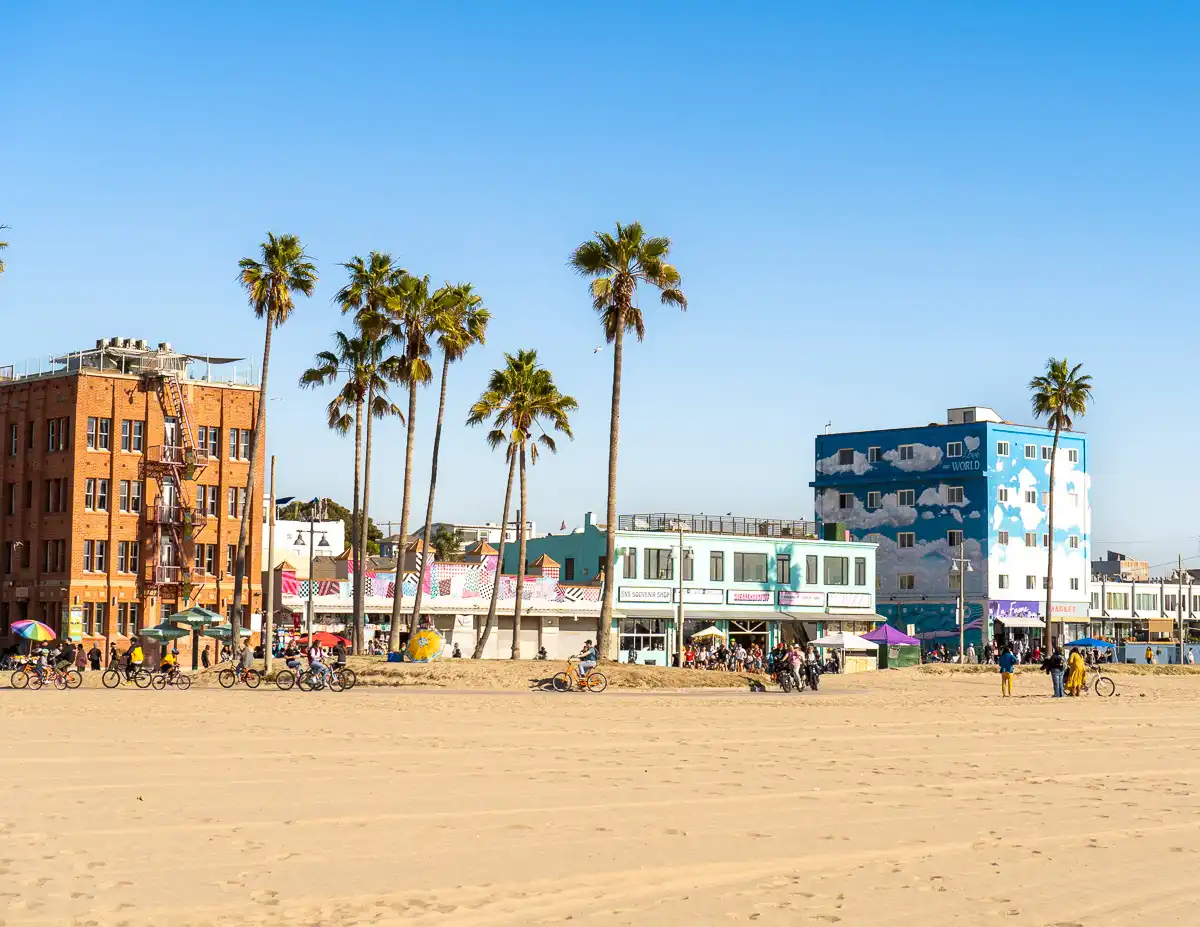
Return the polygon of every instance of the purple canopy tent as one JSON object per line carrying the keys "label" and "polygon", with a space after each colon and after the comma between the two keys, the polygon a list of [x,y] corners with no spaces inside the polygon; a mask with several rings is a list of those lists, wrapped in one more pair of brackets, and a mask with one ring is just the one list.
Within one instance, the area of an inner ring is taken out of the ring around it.
{"label": "purple canopy tent", "polygon": [[921,641],[904,633],[889,625],[885,624],[879,626],[870,632],[862,635],[865,639],[892,646],[901,645],[919,646]]}

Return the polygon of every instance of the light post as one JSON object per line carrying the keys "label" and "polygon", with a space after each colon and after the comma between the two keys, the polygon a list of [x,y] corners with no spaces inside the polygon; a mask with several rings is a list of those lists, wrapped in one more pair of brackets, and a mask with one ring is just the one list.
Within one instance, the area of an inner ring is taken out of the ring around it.
{"label": "light post", "polygon": [[679,598],[677,616],[677,639],[678,665],[681,669],[685,667],[684,656],[685,651],[684,640],[684,562],[685,558],[684,539],[685,523],[681,520],[677,520],[674,526],[678,531],[679,537],[678,580],[678,592]]}
{"label": "light post", "polygon": [[[950,570],[950,576],[957,576],[957,608],[959,632],[959,662],[961,666],[966,663],[965,649],[965,596],[964,592],[965,582],[965,574],[974,571],[970,560],[965,557],[964,551],[965,541],[959,544],[959,557],[953,558]],[[983,635],[981,626],[981,649],[983,645]]]}
{"label": "light post", "polygon": [[[331,549],[326,536],[326,532],[322,531],[320,541],[314,545],[315,522],[317,513],[316,508],[316,499],[310,507],[308,534],[309,561],[308,578],[307,627],[308,642],[311,646],[314,621],[314,598],[315,580],[313,575],[315,554],[318,546],[325,550]],[[301,549],[305,544],[303,532],[298,532],[293,546]]]}

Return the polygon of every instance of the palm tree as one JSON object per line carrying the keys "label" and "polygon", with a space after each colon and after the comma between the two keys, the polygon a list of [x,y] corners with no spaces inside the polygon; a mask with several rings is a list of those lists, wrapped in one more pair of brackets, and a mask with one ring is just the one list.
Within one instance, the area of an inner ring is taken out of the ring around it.
{"label": "palm tree", "polygon": [[[548,423],[552,429],[573,438],[567,413],[579,408],[576,399],[561,393],[555,385],[550,371],[538,365],[536,350],[520,350],[516,356],[505,354],[506,367],[493,371],[486,390],[471,408],[467,423],[474,426],[492,418],[492,429],[486,438],[492,449],[505,444],[510,470],[501,529],[500,558],[503,556],[504,534],[508,519],[513,467],[519,463],[520,485],[520,524],[518,530],[517,582],[511,659],[519,659],[522,602],[525,576],[527,491],[526,462],[536,463],[540,445],[553,453],[557,446],[544,427]],[[474,656],[480,656],[494,622],[503,560],[499,559],[487,622]]]}
{"label": "palm tree", "polygon": [[[0,241],[0,252],[8,247],[8,241]],[[5,270],[5,262],[0,258],[0,274],[3,274]],[[6,225],[0,225],[0,232],[10,227]]]}
{"label": "palm tree", "polygon": [[[277,235],[269,232],[267,241],[260,244],[261,261],[249,257],[239,260],[239,280],[257,317],[266,321],[266,326],[257,414],[251,436],[249,465],[246,486],[246,503],[242,510],[236,551],[232,623],[236,629],[242,625],[242,590],[246,569],[245,554],[250,518],[257,494],[256,470],[266,426],[268,373],[273,330],[288,320],[294,308],[293,292],[311,296],[318,279],[316,268],[297,237],[289,234]],[[231,634],[231,649],[236,657],[241,639],[236,631]],[[265,617],[264,632],[269,642],[273,617],[268,613]]]}
{"label": "palm tree", "polygon": [[407,538],[407,526],[411,500],[411,484],[417,388],[429,382],[433,373],[427,360],[431,350],[428,338],[428,329],[431,313],[431,301],[428,276],[420,278],[409,276],[400,283],[387,305],[404,346],[398,365],[398,377],[408,388],[409,400],[406,421],[407,431],[399,542],[395,571],[389,649],[394,652],[399,649],[400,622],[404,568],[404,545]]}
{"label": "palm tree", "polygon": [[[300,387],[309,388],[342,381],[338,392],[327,407],[328,427],[344,435],[354,426],[355,435],[354,476],[354,497],[358,500],[362,465],[363,411],[371,418],[400,413],[387,396],[387,383],[378,372],[379,344],[361,335],[350,337],[339,331],[333,334],[334,350],[317,353],[313,366],[306,370],[300,378]],[[356,612],[354,619],[354,644],[356,651],[362,651],[364,614]],[[356,536],[355,546],[361,537],[352,516],[352,536]],[[356,571],[362,573],[362,562],[356,564]]]}
{"label": "palm tree", "polygon": [[[435,334],[443,357],[439,405],[433,445],[430,482],[423,537],[428,543],[431,539],[433,514],[449,367],[451,363],[461,358],[472,345],[485,343],[486,327],[491,317],[489,311],[483,307],[481,297],[474,293],[471,283],[461,283],[456,286],[447,285],[440,289],[433,300],[433,312],[429,321],[430,334]],[[416,627],[419,620],[425,578],[428,567],[430,550],[427,542],[418,579],[410,627]]]}
{"label": "palm tree", "polygon": [[1048,512],[1048,560],[1046,590],[1046,623],[1044,631],[1044,648],[1048,650],[1052,645],[1051,607],[1053,594],[1054,529],[1057,449],[1061,432],[1073,430],[1075,416],[1084,416],[1092,396],[1092,381],[1090,376],[1080,373],[1082,365],[1069,366],[1066,358],[1060,359],[1050,358],[1046,364],[1046,373],[1033,378],[1029,385],[1032,394],[1032,405],[1035,418],[1046,418],[1049,427],[1054,430],[1049,476],[1050,484]]}
{"label": "palm tree", "polygon": [[613,378],[610,420],[607,499],[607,534],[601,616],[598,631],[598,652],[601,660],[609,658],[613,603],[616,518],[616,486],[619,428],[619,414],[623,356],[623,336],[626,331],[634,331],[639,342],[644,338],[644,321],[636,300],[637,284],[644,282],[659,289],[661,302],[687,310],[687,300],[681,289],[681,275],[667,260],[672,244],[667,237],[646,238],[640,222],[627,225],[616,224],[616,236],[598,231],[595,238],[581,243],[570,256],[569,263],[582,276],[592,278],[590,288],[594,308],[600,313],[606,339],[614,345]]}
{"label": "palm tree", "polygon": [[[371,362],[386,380],[393,380],[398,373],[397,359],[383,357],[383,350],[396,335],[387,313],[387,304],[408,272],[394,265],[391,255],[371,250],[368,259],[357,256],[342,265],[349,273],[349,282],[336,294],[335,299],[344,314],[353,313],[358,331],[364,340],[380,348],[370,352]],[[377,415],[373,413],[367,417],[365,451],[363,467],[361,508],[356,488],[352,509],[352,547],[355,566],[353,593],[353,614],[356,628],[365,621],[366,527],[369,523],[370,477],[373,446],[373,423]],[[374,386],[367,392],[366,407],[375,411]],[[363,643],[356,639],[354,648],[359,649]],[[387,402],[383,408],[392,409],[397,408]]]}

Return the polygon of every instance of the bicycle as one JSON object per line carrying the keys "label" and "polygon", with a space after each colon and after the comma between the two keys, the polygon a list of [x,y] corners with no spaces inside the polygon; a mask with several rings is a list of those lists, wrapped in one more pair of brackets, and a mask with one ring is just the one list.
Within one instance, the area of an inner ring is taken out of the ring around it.
{"label": "bicycle", "polygon": [[30,675],[27,682],[30,689],[37,690],[43,687],[48,682],[52,684],[58,689],[62,690],[78,688],[82,682],[82,674],[73,668],[64,670],[51,666],[45,669],[45,679],[37,675],[35,670]]}
{"label": "bicycle", "polygon": [[323,671],[315,671],[310,668],[301,673],[297,680],[297,684],[302,691],[318,691],[326,687],[335,692],[342,692],[346,687],[342,671],[332,668],[327,668]]}
{"label": "bicycle", "polygon": [[189,690],[191,683],[191,679],[176,667],[168,671],[160,671],[152,674],[151,685],[155,690],[164,690],[168,685],[172,685],[181,691]]}
{"label": "bicycle", "polygon": [[114,666],[110,666],[102,675],[101,680],[105,688],[113,689],[121,685],[132,682],[137,688],[144,689],[150,686],[152,681],[152,675],[145,667],[140,667],[130,676],[125,669]]}
{"label": "bicycle", "polygon": [[591,692],[600,693],[606,689],[608,683],[606,677],[600,672],[593,668],[584,677],[580,677],[577,667],[572,670],[572,664],[578,664],[578,657],[570,657],[568,661],[568,667],[566,671],[558,673],[551,679],[554,690],[561,692],[570,691],[577,686],[581,689]]}
{"label": "bicycle", "polygon": [[258,670],[251,668],[246,670],[227,668],[220,671],[218,675],[218,681],[222,687],[227,689],[231,688],[239,682],[244,682],[246,686],[252,689],[257,688],[262,680],[262,675]]}
{"label": "bicycle", "polygon": [[1109,677],[1102,675],[1098,667],[1092,666],[1088,670],[1081,688],[1083,692],[1094,691],[1096,695],[1103,697],[1112,697],[1116,692],[1115,682]]}
{"label": "bicycle", "polygon": [[[275,677],[275,682],[278,688],[285,691],[299,684],[303,692],[324,686],[324,682],[317,679],[320,674],[312,674],[310,670],[297,670],[289,667],[279,671]],[[339,688],[335,688],[331,682],[330,688],[336,691],[352,689],[357,683],[357,677],[354,671],[346,667],[331,667],[329,671],[330,676],[336,675]]]}

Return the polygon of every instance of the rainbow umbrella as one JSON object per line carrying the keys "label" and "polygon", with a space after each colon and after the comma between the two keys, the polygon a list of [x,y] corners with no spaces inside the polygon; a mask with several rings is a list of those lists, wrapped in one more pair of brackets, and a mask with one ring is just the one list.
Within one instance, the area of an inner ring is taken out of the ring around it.
{"label": "rainbow umbrella", "polygon": [[407,644],[406,649],[410,659],[414,662],[428,662],[438,657],[444,648],[444,639],[438,631],[432,628],[422,628],[412,634]]}
{"label": "rainbow umbrella", "polygon": [[35,641],[47,641],[56,639],[56,634],[52,628],[42,622],[29,619],[12,622],[11,627],[12,631],[23,638]]}

